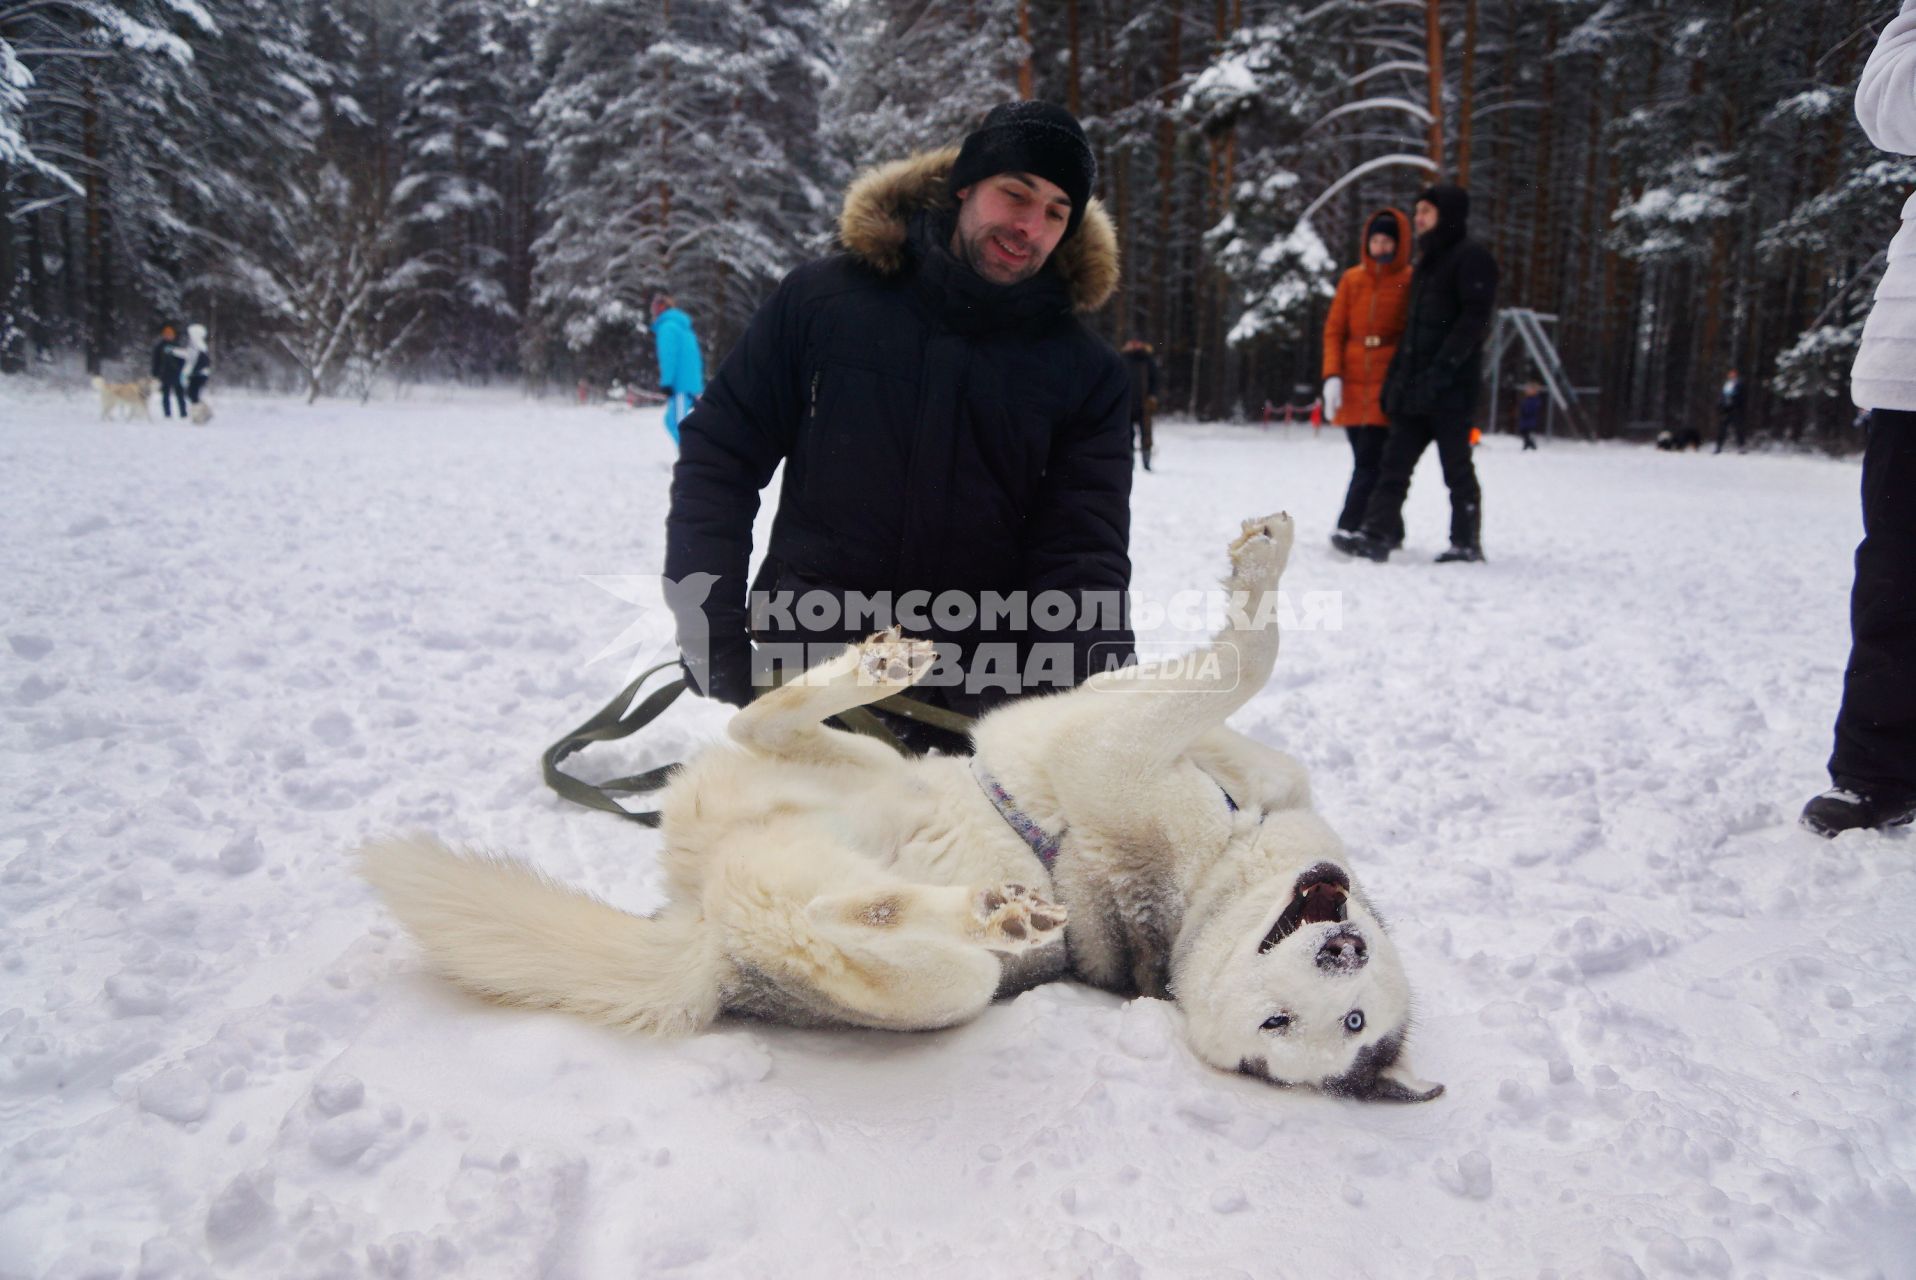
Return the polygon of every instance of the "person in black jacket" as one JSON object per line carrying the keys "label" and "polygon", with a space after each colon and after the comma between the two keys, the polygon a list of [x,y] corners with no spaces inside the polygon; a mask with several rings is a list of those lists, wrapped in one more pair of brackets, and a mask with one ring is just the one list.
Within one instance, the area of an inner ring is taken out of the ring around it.
{"label": "person in black jacket", "polygon": [[1721,453],[1733,432],[1739,452],[1747,447],[1745,419],[1747,397],[1737,369],[1731,368],[1717,398],[1718,435],[1714,452]]}
{"label": "person in black jacket", "polygon": [[[1130,658],[1133,645],[1121,598],[1129,586],[1130,379],[1116,351],[1079,321],[1115,291],[1118,270],[1115,228],[1091,194],[1096,161],[1075,118],[1052,104],[1020,101],[993,109],[962,145],[892,163],[863,174],[848,191],[840,220],[841,253],[797,268],[762,306],[683,425],[667,520],[666,576],[686,676],[699,692],[741,706],[774,681],[893,621],[939,643],[940,663],[913,694],[970,715],[1014,694],[1067,685]],[[783,462],[784,480],[765,558],[748,594],[746,576],[760,491]]]}
{"label": "person in black jacket", "polygon": [[1416,202],[1414,217],[1419,256],[1413,277],[1407,328],[1387,372],[1382,402],[1391,423],[1380,474],[1359,532],[1333,535],[1333,544],[1347,553],[1383,562],[1403,538],[1402,509],[1415,465],[1426,447],[1435,442],[1451,501],[1450,548],[1436,558],[1439,562],[1481,561],[1481,494],[1471,457],[1470,430],[1481,374],[1481,353],[1493,319],[1499,269],[1489,251],[1467,237],[1469,194],[1459,186],[1439,185],[1427,189]]}
{"label": "person in black jacket", "polygon": [[1139,443],[1142,466],[1145,471],[1151,471],[1152,433],[1152,418],[1157,404],[1159,371],[1152,346],[1141,339],[1134,338],[1123,345],[1121,352],[1126,362],[1131,380],[1131,389],[1129,415],[1132,428]]}
{"label": "person in black jacket", "polygon": [[181,418],[188,415],[188,404],[181,380],[184,361],[176,345],[177,333],[173,325],[167,324],[161,327],[159,338],[152,351],[150,374],[158,382],[162,392],[164,417],[171,418],[174,399],[178,399]]}

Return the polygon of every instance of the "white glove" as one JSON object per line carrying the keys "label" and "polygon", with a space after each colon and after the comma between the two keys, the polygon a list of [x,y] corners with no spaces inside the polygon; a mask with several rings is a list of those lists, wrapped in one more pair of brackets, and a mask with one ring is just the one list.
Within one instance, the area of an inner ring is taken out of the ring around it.
{"label": "white glove", "polygon": [[1343,396],[1343,381],[1341,377],[1335,376],[1326,379],[1323,388],[1322,399],[1325,421],[1331,421],[1335,419],[1341,407]]}

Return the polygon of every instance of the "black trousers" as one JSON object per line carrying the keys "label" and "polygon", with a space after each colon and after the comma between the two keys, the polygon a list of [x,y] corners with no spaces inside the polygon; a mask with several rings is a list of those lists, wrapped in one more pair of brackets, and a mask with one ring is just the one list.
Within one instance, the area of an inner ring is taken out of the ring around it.
{"label": "black trousers", "polygon": [[184,418],[188,411],[188,402],[185,389],[179,385],[177,381],[160,378],[163,401],[163,413],[166,418],[173,416],[172,405],[177,397],[180,415]]}
{"label": "black trousers", "polygon": [[201,398],[202,390],[208,380],[208,374],[200,373],[188,377],[182,396],[183,413],[186,400],[190,400],[192,404],[198,404]]}
{"label": "black trousers", "polygon": [[1397,543],[1404,537],[1402,511],[1414,469],[1426,447],[1435,443],[1450,498],[1452,512],[1450,538],[1453,546],[1478,546],[1481,533],[1481,495],[1471,455],[1470,416],[1467,411],[1393,418],[1385,446],[1379,476],[1362,524],[1366,534]]}
{"label": "black trousers", "polygon": [[1901,798],[1916,795],[1916,411],[1878,410],[1873,414],[1862,471],[1863,540],[1856,551],[1851,607],[1852,644],[1829,770],[1835,784],[1855,791]]}
{"label": "black trousers", "polygon": [[1388,435],[1388,427],[1378,426],[1353,426],[1344,429],[1353,453],[1353,470],[1342,511],[1336,523],[1340,530],[1355,532],[1362,528],[1369,501],[1377,483]]}
{"label": "black trousers", "polygon": [[1747,447],[1747,435],[1744,419],[1739,415],[1719,414],[1719,432],[1714,452],[1718,453],[1722,452],[1729,437],[1734,433],[1737,447],[1741,449]]}
{"label": "black trousers", "polygon": [[1153,446],[1153,433],[1152,414],[1149,408],[1134,407],[1132,414],[1132,425],[1134,437],[1145,456],[1149,454]]}

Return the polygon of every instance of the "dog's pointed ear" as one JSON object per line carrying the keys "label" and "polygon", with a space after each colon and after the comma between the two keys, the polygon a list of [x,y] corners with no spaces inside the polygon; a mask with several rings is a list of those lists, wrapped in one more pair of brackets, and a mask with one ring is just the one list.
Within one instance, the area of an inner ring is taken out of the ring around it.
{"label": "dog's pointed ear", "polygon": [[1368,1101],[1401,1102],[1423,1102],[1432,1100],[1444,1093],[1445,1085],[1419,1079],[1400,1061],[1377,1075],[1373,1087],[1362,1096]]}

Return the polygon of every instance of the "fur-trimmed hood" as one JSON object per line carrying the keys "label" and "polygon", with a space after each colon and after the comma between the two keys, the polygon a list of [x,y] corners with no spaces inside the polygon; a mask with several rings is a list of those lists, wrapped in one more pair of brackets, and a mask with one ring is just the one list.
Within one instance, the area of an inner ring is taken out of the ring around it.
{"label": "fur-trimmed hood", "polygon": [[[910,216],[923,209],[948,210],[954,208],[948,189],[948,177],[960,149],[951,147],[880,165],[861,174],[848,188],[839,220],[839,237],[843,248],[882,274],[894,275],[904,268]],[[1101,308],[1116,290],[1120,276],[1119,250],[1114,224],[1100,201],[1092,198],[1077,232],[1056,250],[1044,269],[1056,271],[1065,284],[1075,311],[1088,314]]]}

